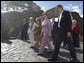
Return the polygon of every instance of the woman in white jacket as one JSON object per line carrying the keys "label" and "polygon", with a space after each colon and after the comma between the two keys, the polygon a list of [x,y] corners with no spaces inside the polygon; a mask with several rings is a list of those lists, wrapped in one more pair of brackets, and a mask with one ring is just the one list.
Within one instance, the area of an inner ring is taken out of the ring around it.
{"label": "woman in white jacket", "polygon": [[29,36],[29,40],[31,41],[31,48],[33,48],[35,44],[34,35],[34,30],[36,26],[36,22],[35,24],[34,19],[33,17],[29,17],[31,18],[28,20],[30,20],[28,32]]}

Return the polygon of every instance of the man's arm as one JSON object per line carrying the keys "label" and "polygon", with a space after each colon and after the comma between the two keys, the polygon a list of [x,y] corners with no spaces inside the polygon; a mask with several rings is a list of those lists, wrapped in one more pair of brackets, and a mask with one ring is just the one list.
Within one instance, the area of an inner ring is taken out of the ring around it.
{"label": "man's arm", "polygon": [[72,22],[70,14],[71,13],[67,11],[66,14],[66,25],[67,37],[71,37],[71,30]]}
{"label": "man's arm", "polygon": [[66,28],[67,32],[71,32],[72,20],[71,19],[70,12],[67,11],[66,14]]}

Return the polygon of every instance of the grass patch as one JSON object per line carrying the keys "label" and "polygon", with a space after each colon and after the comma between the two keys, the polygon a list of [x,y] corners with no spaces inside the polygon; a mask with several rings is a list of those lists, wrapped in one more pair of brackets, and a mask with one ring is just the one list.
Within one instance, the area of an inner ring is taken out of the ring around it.
{"label": "grass patch", "polygon": [[9,30],[8,34],[11,34],[15,29],[15,27],[11,26]]}

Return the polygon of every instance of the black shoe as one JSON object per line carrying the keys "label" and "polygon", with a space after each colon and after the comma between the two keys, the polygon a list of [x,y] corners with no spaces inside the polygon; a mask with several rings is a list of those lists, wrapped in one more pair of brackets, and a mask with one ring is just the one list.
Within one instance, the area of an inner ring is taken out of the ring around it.
{"label": "black shoe", "polygon": [[53,53],[53,51],[48,51],[48,53]]}
{"label": "black shoe", "polygon": [[32,48],[36,48],[33,46],[29,47]]}
{"label": "black shoe", "polygon": [[74,59],[70,60],[70,62],[79,62],[81,61],[77,59]]}
{"label": "black shoe", "polygon": [[57,59],[50,58],[50,59],[47,60],[49,61],[57,61]]}
{"label": "black shoe", "polygon": [[36,49],[36,52],[40,51],[38,50],[40,49]]}

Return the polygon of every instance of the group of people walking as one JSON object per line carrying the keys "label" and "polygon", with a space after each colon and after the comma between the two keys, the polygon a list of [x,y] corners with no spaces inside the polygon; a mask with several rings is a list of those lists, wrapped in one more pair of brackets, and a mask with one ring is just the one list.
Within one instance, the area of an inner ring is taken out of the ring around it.
{"label": "group of people walking", "polygon": [[[39,18],[36,18],[36,22],[35,22],[33,17],[30,17],[30,19],[29,19],[29,25],[27,26],[25,22],[25,26],[24,26],[22,31],[24,31],[24,32],[22,32],[22,38],[26,39],[27,34],[29,36],[29,39],[31,41],[31,44],[32,45],[31,48],[33,48],[36,47],[38,49],[38,55],[43,55],[45,49],[45,47],[47,45],[49,49],[49,51],[48,52],[52,52],[53,55],[52,57],[48,59],[49,61],[56,61],[59,53],[59,49],[60,49],[61,44],[63,41],[69,47],[70,53],[72,58],[72,61],[78,61],[78,59],[77,59],[77,55],[76,55],[75,47],[80,47],[80,45],[79,46],[80,26],[76,24],[77,23],[75,19],[72,24],[71,16],[70,16],[70,12],[66,11],[63,9],[62,5],[58,5],[56,6],[56,9],[58,11],[59,14],[59,17],[58,17],[58,22],[56,22],[54,17],[52,18],[52,22],[50,21],[50,19],[48,19],[48,16],[46,12],[43,13],[41,18],[39,17]],[[49,40],[50,37],[52,37],[53,43],[54,44],[54,49],[51,43]],[[28,31],[27,30],[26,31],[24,31],[27,27]],[[25,38],[23,37],[25,32]],[[24,28],[24,27],[26,27],[26,28]],[[76,44],[76,42],[78,43]],[[28,24],[28,23],[27,23]]]}

